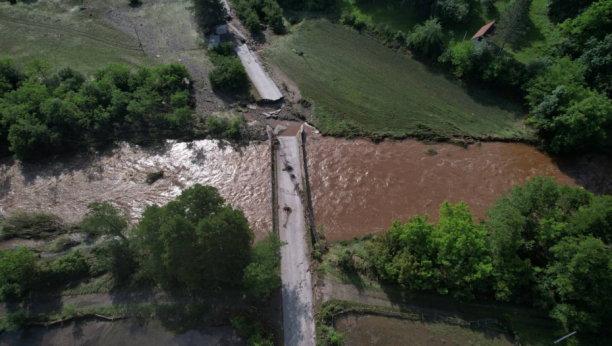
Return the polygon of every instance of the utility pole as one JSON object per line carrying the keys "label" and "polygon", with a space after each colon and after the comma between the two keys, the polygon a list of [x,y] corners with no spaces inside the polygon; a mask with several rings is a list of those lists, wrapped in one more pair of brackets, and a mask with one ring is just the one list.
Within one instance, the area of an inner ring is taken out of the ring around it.
{"label": "utility pole", "polygon": [[461,46],[462,46],[465,40],[467,34],[467,30],[464,35],[464,37],[462,41]]}
{"label": "utility pole", "polygon": [[299,29],[298,30],[298,34],[299,46],[299,50],[301,56],[303,53],[301,42],[301,37]]}
{"label": "utility pole", "polygon": [[145,52],[141,41],[139,37],[139,35],[137,31],[136,25],[133,22],[133,28],[134,26],[135,33],[137,37],[138,43],[139,41],[139,46],[142,51],[144,56],[146,57],[146,53]]}

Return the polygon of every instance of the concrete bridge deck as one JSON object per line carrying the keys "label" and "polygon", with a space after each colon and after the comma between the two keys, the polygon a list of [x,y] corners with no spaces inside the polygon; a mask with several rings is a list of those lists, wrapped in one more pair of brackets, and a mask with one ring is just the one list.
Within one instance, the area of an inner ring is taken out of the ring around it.
{"label": "concrete bridge deck", "polygon": [[313,312],[313,294],[311,278],[308,242],[309,238],[306,226],[304,206],[300,194],[302,186],[300,147],[297,137],[282,137],[277,137],[280,144],[276,151],[276,163],[278,206],[278,227],[281,240],[288,244],[281,247],[281,267],[284,335],[285,345],[290,346],[315,346],[315,326]]}

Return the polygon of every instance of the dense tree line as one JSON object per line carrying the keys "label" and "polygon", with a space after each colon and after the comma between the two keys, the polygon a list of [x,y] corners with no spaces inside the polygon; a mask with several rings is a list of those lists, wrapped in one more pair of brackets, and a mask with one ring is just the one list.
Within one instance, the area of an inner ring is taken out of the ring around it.
{"label": "dense tree line", "polygon": [[244,287],[254,295],[260,297],[269,295],[271,291],[280,285],[280,238],[272,233],[253,246],[253,233],[242,211],[234,209],[219,195],[215,188],[197,184],[163,207],[153,205],[146,208],[139,223],[131,230],[125,214],[107,202],[90,204],[88,213],[77,227],[92,239],[104,237],[100,245],[96,246],[87,254],[78,250],[67,254],[55,260],[41,259],[23,246],[16,251],[0,251],[0,300],[17,300],[26,298],[30,293],[44,292],[52,288],[60,289],[89,277],[96,277],[106,273],[112,275],[115,285],[126,288],[131,285],[168,288],[179,288],[191,291],[232,287]]}
{"label": "dense tree line", "polygon": [[[492,296],[501,301],[528,302],[549,312],[550,316],[567,328],[584,331],[598,331],[610,326],[612,289],[612,196],[596,196],[580,188],[559,185],[550,178],[537,177],[511,189],[492,206],[483,222],[476,222],[466,204],[460,203],[454,206],[446,202],[440,207],[440,217],[437,224],[427,222],[427,217],[414,216],[405,224],[397,222],[383,235],[376,236],[367,247],[369,255],[367,259],[381,280],[397,283],[409,290],[435,291],[463,299],[469,299],[478,296]],[[341,265],[352,260],[341,253],[338,260]]]}
{"label": "dense tree line", "polygon": [[254,32],[258,32],[262,30],[266,24],[272,29],[275,34],[284,34],[286,31],[283,18],[283,11],[282,9],[276,0],[266,0],[262,1],[254,0],[233,0],[235,10],[238,16],[243,22],[248,29]]}
{"label": "dense tree line", "polygon": [[495,89],[516,98],[524,98],[529,113],[527,122],[537,130],[544,148],[555,153],[597,151],[605,151],[612,146],[612,9],[612,0],[568,2],[576,11],[567,14],[564,21],[555,26],[547,41],[543,56],[527,64],[520,62],[509,52],[504,49],[506,43],[515,50],[520,49],[532,24],[529,15],[532,0],[515,0],[506,7],[502,13],[494,36],[485,39],[477,45],[472,42],[456,43],[452,41],[446,49],[443,26],[438,19],[430,19],[416,26],[408,33],[394,30],[384,25],[377,25],[363,20],[350,13],[344,13],[340,18],[341,22],[378,39],[393,49],[408,49],[418,58],[436,59],[449,68],[456,77],[468,83],[476,83],[491,89]]}
{"label": "dense tree line", "polygon": [[55,72],[49,63],[39,60],[29,62],[23,74],[9,58],[0,59],[0,145],[14,154],[16,158],[25,160],[50,154],[56,154],[92,146],[98,147],[119,139],[130,140],[138,144],[145,144],[158,138],[177,137],[187,132],[192,116],[189,74],[184,66],[177,63],[153,68],[141,67],[135,72],[122,64],[112,64],[95,72],[92,80],[68,67]]}

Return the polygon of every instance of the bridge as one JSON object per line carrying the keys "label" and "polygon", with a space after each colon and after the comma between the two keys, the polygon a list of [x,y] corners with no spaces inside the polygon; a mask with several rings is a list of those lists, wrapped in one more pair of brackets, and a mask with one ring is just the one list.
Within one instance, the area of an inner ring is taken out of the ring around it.
{"label": "bridge", "polygon": [[287,244],[281,247],[281,267],[284,337],[285,346],[315,346],[315,328],[313,308],[313,295],[310,266],[310,251],[314,233],[309,232],[313,226],[312,212],[309,207],[304,187],[308,188],[306,177],[304,145],[305,134],[302,127],[297,136],[273,136],[272,128],[268,127],[268,133],[270,137],[273,172],[272,176],[273,210],[275,228],[279,233],[280,239]]}

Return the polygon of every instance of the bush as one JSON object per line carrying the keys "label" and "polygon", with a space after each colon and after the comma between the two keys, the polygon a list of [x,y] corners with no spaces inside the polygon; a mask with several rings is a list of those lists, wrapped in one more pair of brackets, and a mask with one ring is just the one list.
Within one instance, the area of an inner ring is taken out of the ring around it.
{"label": "bush", "polygon": [[2,235],[6,238],[14,237],[27,238],[25,239],[51,236],[61,232],[65,232],[66,230],[59,217],[53,214],[41,212],[34,212],[16,211],[2,222]]}
{"label": "bush", "polygon": [[229,57],[219,61],[209,75],[209,79],[213,88],[224,91],[245,92],[248,87],[248,76],[240,60],[236,57]]}
{"label": "bush", "polygon": [[2,327],[8,332],[12,332],[17,331],[23,328],[26,324],[27,318],[27,314],[25,310],[21,310],[13,313],[8,313],[4,319]]}
{"label": "bush", "polygon": [[347,249],[343,249],[342,251],[338,253],[338,264],[341,268],[345,270],[350,271],[354,270],[353,256],[353,252]]}
{"label": "bush", "polygon": [[259,322],[253,321],[249,321],[246,317],[242,316],[235,316],[230,318],[230,322],[232,326],[238,331],[238,333],[242,338],[247,340],[247,346],[273,346],[272,341],[264,337],[265,331],[262,324]]}
{"label": "bush", "polygon": [[32,279],[34,275],[36,258],[33,252],[29,251],[24,246],[15,252],[7,251],[0,251],[0,299],[3,300],[22,297],[31,287]]}
{"label": "bush", "polygon": [[252,249],[252,262],[245,268],[243,280],[243,284],[254,295],[260,297],[267,296],[276,288],[280,287],[281,283],[280,268],[280,263],[281,259],[280,248],[283,244],[277,234],[273,233],[269,233],[266,237],[258,242]]}
{"label": "bush", "polygon": [[79,249],[62,257],[52,262],[51,263],[51,270],[55,281],[59,283],[71,282],[76,279],[83,277],[88,273],[89,269],[86,257],[84,255]]}
{"label": "bush", "polygon": [[437,19],[432,19],[424,22],[423,25],[418,24],[414,27],[414,31],[408,36],[407,45],[410,50],[417,55],[432,57],[436,58],[443,52],[445,45],[445,39],[442,31],[442,27]]}

